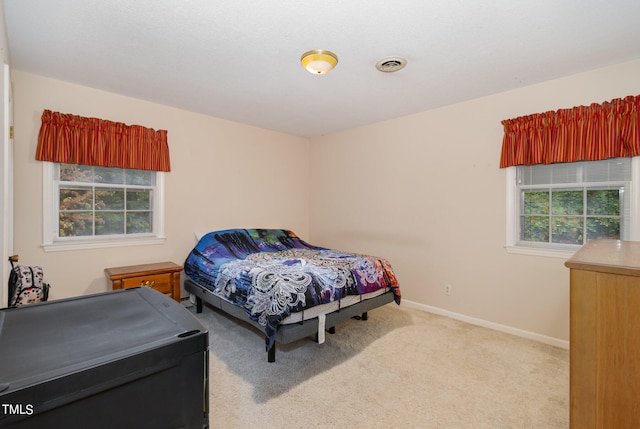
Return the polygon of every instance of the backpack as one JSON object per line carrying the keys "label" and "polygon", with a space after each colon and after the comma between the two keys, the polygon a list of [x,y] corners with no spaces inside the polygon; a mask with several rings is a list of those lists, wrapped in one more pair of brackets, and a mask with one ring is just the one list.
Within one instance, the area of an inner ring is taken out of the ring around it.
{"label": "backpack", "polygon": [[19,307],[31,303],[47,301],[49,292],[50,285],[43,282],[43,269],[38,266],[33,266],[13,265],[18,260],[17,256],[13,256],[8,259],[11,263],[12,269],[9,276],[9,307]]}

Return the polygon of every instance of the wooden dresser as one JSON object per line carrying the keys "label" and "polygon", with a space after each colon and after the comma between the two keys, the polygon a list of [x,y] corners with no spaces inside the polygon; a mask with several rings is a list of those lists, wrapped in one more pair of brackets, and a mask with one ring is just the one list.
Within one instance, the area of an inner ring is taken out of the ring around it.
{"label": "wooden dresser", "polygon": [[152,288],[171,297],[178,302],[180,302],[180,274],[183,268],[179,265],[172,262],[157,263],[127,266],[109,268],[105,269],[105,272],[111,282],[113,290],[140,286],[147,286]]}
{"label": "wooden dresser", "polygon": [[602,428],[640,428],[640,242],[612,240],[591,240],[564,264],[570,269],[570,427],[575,429]]}

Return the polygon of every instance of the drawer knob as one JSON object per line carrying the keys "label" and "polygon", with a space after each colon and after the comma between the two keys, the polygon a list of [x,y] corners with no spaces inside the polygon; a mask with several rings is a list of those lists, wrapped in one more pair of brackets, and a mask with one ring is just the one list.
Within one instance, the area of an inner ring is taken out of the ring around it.
{"label": "drawer knob", "polygon": [[147,280],[148,281],[142,281],[141,284],[142,286],[153,287],[155,285],[155,281],[151,281]]}

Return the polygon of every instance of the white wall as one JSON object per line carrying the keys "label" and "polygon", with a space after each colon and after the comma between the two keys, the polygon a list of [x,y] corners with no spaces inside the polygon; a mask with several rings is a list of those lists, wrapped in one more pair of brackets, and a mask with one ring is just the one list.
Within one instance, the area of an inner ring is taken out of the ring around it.
{"label": "white wall", "polygon": [[[503,133],[501,120],[541,112],[640,94],[640,60],[408,116],[314,139],[312,146],[312,195],[310,215],[310,238],[313,243],[384,256],[396,269],[404,300],[472,318],[563,341],[569,337],[569,293],[568,270],[564,266],[564,259],[507,254],[505,250],[505,171],[498,167]],[[442,292],[445,283],[453,286],[450,297]]]}
{"label": "white wall", "polygon": [[[181,264],[195,243],[194,233],[236,227],[288,228],[305,239],[308,233],[309,183],[309,140],[239,124],[17,71],[13,71],[15,103],[15,252],[19,254],[21,263],[43,266],[46,280],[52,284],[51,299],[105,291],[110,287],[103,270],[108,267],[146,263],[166,260]],[[44,109],[168,130],[172,172],[165,174],[165,222],[166,243],[162,245],[60,252],[44,252],[42,248],[42,163],[34,160],[41,115]]]}
{"label": "white wall", "polygon": [[12,202],[13,190],[13,161],[12,142],[9,136],[12,115],[10,101],[11,100],[9,83],[9,70],[7,66],[10,62],[6,31],[4,23],[4,13],[3,2],[0,0],[0,122],[0,283],[0,307],[6,306],[8,299],[8,282],[10,266],[6,259],[13,254],[13,206]]}

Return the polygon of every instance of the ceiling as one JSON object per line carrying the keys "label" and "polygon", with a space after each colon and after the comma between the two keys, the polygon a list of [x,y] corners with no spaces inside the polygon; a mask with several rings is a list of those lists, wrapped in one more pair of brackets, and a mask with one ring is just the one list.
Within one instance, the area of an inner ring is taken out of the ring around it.
{"label": "ceiling", "polygon": [[[640,58],[640,1],[636,0],[385,0],[135,0],[3,0],[11,66],[19,70],[242,123],[304,137],[314,137],[435,108],[597,68]],[[316,76],[304,70],[300,64],[300,54],[312,49],[329,49],[339,56],[338,66],[326,75]],[[394,73],[383,73],[374,68],[377,61],[388,56],[406,57],[408,66]]]}

